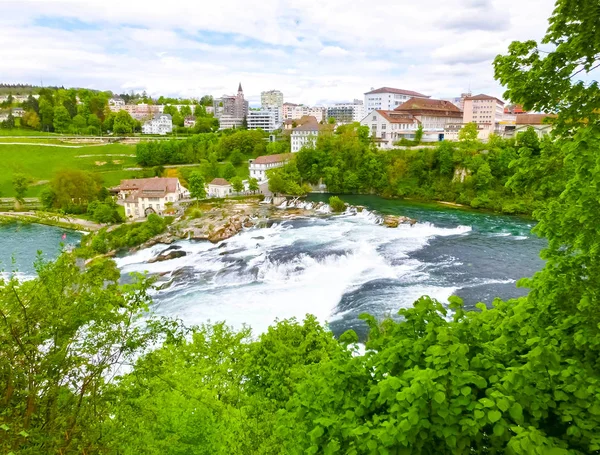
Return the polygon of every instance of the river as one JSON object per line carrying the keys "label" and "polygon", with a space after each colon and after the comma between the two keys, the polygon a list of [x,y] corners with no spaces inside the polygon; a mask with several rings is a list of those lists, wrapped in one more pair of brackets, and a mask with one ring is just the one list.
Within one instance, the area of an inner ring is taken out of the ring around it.
{"label": "river", "polygon": [[[365,327],[356,317],[365,311],[380,317],[396,314],[399,309],[408,307],[420,296],[425,294],[444,301],[452,294],[460,295],[468,308],[480,301],[490,304],[495,297],[509,298],[523,295],[526,291],[515,287],[516,279],[531,275],[543,266],[538,254],[545,242],[530,233],[533,222],[527,219],[497,215],[367,196],[343,196],[345,202],[370,208],[356,215],[298,219],[274,223],[268,227],[249,229],[219,244],[186,241],[176,242],[188,256],[151,264],[145,262],[166,248],[159,245],[116,260],[123,272],[146,271],[159,274],[172,283],[169,288],[156,292],[154,309],[158,314],[179,318],[189,325],[225,320],[236,328],[245,324],[262,333],[276,319],[295,317],[301,319],[308,312],[327,322],[336,335],[352,327],[364,337]],[[402,225],[394,230],[377,224],[374,213],[405,215],[420,221],[415,226]]]}

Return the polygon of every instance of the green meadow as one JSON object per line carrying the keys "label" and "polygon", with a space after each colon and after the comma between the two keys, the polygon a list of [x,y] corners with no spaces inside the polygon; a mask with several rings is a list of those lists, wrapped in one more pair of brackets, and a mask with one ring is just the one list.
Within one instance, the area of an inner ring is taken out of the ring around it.
{"label": "green meadow", "polygon": [[76,169],[90,171],[100,174],[106,186],[116,186],[122,179],[142,176],[142,171],[126,171],[125,168],[136,167],[135,156],[135,146],[119,144],[99,145],[87,145],[75,148],[55,145],[21,144],[23,145],[4,144],[0,142],[0,161],[2,165],[0,172],[0,197],[9,197],[14,196],[12,184],[12,178],[14,174],[19,173],[30,176],[35,183],[29,189],[27,196],[32,197],[38,196],[44,187],[46,181],[52,179],[56,172],[66,169]]}

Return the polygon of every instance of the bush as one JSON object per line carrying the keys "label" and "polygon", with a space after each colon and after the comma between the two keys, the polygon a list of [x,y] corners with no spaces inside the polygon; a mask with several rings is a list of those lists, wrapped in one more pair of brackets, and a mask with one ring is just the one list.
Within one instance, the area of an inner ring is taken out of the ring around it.
{"label": "bush", "polygon": [[333,212],[338,212],[336,213],[344,212],[346,208],[345,204],[340,198],[336,196],[333,196],[329,198],[329,204]]}

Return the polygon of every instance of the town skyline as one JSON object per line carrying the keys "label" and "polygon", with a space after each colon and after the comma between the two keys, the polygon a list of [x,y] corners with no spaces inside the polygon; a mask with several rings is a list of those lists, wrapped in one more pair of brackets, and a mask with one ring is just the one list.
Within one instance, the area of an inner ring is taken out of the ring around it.
{"label": "town skyline", "polygon": [[[457,96],[466,91],[502,96],[503,90],[493,79],[492,61],[496,55],[506,52],[510,42],[516,39],[540,39],[546,27],[545,19],[553,9],[551,0],[533,0],[525,4],[511,0],[502,4],[491,0],[452,0],[441,5],[427,1],[419,3],[382,1],[375,9],[362,2],[348,6],[339,1],[328,2],[317,10],[304,5],[272,0],[249,9],[235,1],[198,9],[188,2],[179,3],[179,8],[165,9],[160,5],[122,4],[110,0],[102,2],[49,1],[42,3],[4,2],[0,33],[4,45],[0,52],[0,60],[11,62],[3,71],[2,80],[38,84],[98,88],[119,93],[145,90],[149,95],[182,96],[233,94],[240,80],[252,107],[259,104],[261,90],[279,89],[286,95],[286,101],[316,105],[347,101],[361,97],[373,87],[391,86],[422,92],[436,98]],[[25,42],[35,42],[37,46],[21,46]]]}

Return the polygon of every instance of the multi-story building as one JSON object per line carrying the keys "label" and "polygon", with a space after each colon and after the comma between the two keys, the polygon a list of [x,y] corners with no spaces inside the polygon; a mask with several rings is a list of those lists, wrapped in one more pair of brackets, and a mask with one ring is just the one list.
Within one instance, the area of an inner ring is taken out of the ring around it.
{"label": "multi-story building", "polygon": [[394,148],[394,143],[403,138],[413,140],[420,123],[416,118],[402,113],[393,111],[375,110],[366,115],[361,121],[361,125],[369,127],[371,138],[382,148]]}
{"label": "multi-story building", "polygon": [[142,126],[142,134],[155,134],[164,135],[172,132],[173,125],[172,122],[172,118],[170,114],[156,114],[152,119],[145,122]]}
{"label": "multi-story building", "polygon": [[448,98],[443,99],[450,102],[456,106],[462,111],[464,111],[464,102],[465,98],[470,97],[473,95],[469,92],[470,93],[462,93],[460,97]]}
{"label": "multi-story building", "polygon": [[118,192],[118,197],[124,206],[127,219],[136,219],[143,218],[152,213],[162,215],[166,208],[168,203],[175,204],[181,200],[189,196],[188,190],[180,184],[179,179],[175,178],[160,178],[153,178],[122,180],[119,186],[112,190]]}
{"label": "multi-story building", "polygon": [[553,128],[552,119],[556,119],[556,115],[548,114],[518,114],[516,117],[516,125],[514,133],[515,134],[526,131],[530,127],[532,127],[540,139],[541,138],[549,134],[550,134]]}
{"label": "multi-story building", "polygon": [[214,108],[215,116],[219,118],[224,115],[242,119],[246,116],[249,110],[249,103],[245,100],[242,87],[240,82],[238,89],[237,95],[234,96],[224,95],[220,98],[214,99]]}
{"label": "multi-story building", "polygon": [[403,114],[408,117],[413,117],[419,122],[423,129],[423,136],[421,140],[424,142],[433,142],[444,139],[444,132],[446,127],[450,124],[461,124],[463,120],[463,114],[457,106],[446,100],[416,98],[412,98],[394,109],[394,113],[398,113]]}
{"label": "multi-story building", "polygon": [[352,103],[336,103],[332,106],[328,107],[326,111],[326,119],[334,118],[338,124],[341,123],[347,123],[360,122],[364,116],[364,106],[363,101],[355,99]]}
{"label": "multi-story building", "polygon": [[218,120],[219,120],[219,130],[232,129],[240,128],[243,124],[244,118],[235,117],[230,115],[221,115]]}
{"label": "multi-story building", "polygon": [[326,117],[326,108],[322,107],[313,107],[288,103],[284,103],[283,108],[283,120],[289,119],[294,120],[300,119],[304,116],[310,116],[315,117],[318,122],[323,121]]}
{"label": "multi-story building", "polygon": [[266,171],[282,166],[292,158],[292,154],[288,153],[286,154],[281,154],[262,156],[249,160],[249,174],[250,178],[256,178],[260,183],[267,179]]}
{"label": "multi-story building", "polygon": [[247,125],[248,129],[261,129],[269,133],[274,131],[280,127],[281,123],[278,123],[277,115],[274,111],[262,110],[256,111],[250,110],[246,118],[247,120]]}
{"label": "multi-story building", "polygon": [[378,89],[373,89],[370,91],[365,93],[364,106],[364,114],[366,115],[375,110],[391,111],[403,103],[411,98],[429,98],[429,96],[410,90],[399,89],[387,87],[383,87]]}
{"label": "multi-story building", "polygon": [[130,114],[134,119],[139,120],[147,119],[156,115],[163,112],[164,106],[162,105],[154,105],[143,103],[139,104],[127,104],[120,106],[114,106],[110,108],[113,112],[117,112],[121,110],[124,110]]}
{"label": "multi-story building", "polygon": [[283,107],[283,93],[278,90],[272,90],[266,91],[261,92],[261,105],[263,108],[276,106],[277,107]]}
{"label": "multi-story building", "polygon": [[291,152],[294,153],[298,152],[303,147],[314,147],[320,130],[320,125],[315,122],[308,122],[304,124],[293,129],[291,133]]}
{"label": "multi-story building", "polygon": [[478,125],[479,135],[479,139],[486,140],[491,133],[504,134],[504,126],[502,123],[504,120],[504,102],[495,97],[483,94],[472,96],[464,99],[463,124],[473,122]]}

